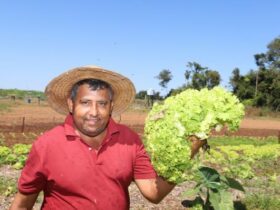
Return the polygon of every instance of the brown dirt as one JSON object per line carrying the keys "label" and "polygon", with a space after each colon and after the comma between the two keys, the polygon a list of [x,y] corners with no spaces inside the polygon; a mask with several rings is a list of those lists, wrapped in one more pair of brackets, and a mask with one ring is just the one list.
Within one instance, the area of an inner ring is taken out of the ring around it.
{"label": "brown dirt", "polygon": [[[22,143],[30,143],[34,140],[35,136],[43,132],[64,121],[64,116],[55,112],[43,101],[39,106],[37,103],[29,104],[20,103],[22,104],[15,106],[8,112],[0,113],[0,139],[8,139],[10,140],[4,144],[11,145],[21,142]],[[250,118],[246,117],[241,123],[240,128],[237,132],[229,132],[225,129],[218,133],[213,133],[216,135],[228,135],[251,136],[265,137],[270,136],[280,136],[280,119],[278,118],[264,119]],[[144,125],[147,112],[140,109],[135,110],[128,110],[120,116],[113,117],[116,121],[129,126],[139,134],[142,135],[144,130]],[[29,133],[35,133],[33,135]]]}

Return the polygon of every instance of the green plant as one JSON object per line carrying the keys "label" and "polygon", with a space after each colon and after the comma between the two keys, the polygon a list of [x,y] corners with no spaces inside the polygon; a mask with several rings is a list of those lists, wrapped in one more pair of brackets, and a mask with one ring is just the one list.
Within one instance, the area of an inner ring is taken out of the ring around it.
{"label": "green plant", "polygon": [[158,174],[171,182],[179,183],[193,178],[192,173],[199,165],[199,160],[195,159],[189,160],[188,158],[193,153],[192,142],[189,141],[191,137],[196,137],[198,141],[207,139],[210,135],[213,129],[221,129],[225,124],[231,131],[238,129],[240,121],[244,114],[244,107],[234,95],[220,87],[216,87],[210,90],[206,89],[199,90],[188,89],[174,96],[167,97],[163,104],[155,104],[149,113],[145,124],[144,141],[146,148],[151,157],[151,160]]}
{"label": "green plant", "polygon": [[31,146],[31,144],[15,144],[12,149],[14,155],[15,154],[17,157],[16,162],[13,163],[13,168],[18,169],[18,170],[23,168],[25,164],[27,157],[28,154],[30,150]]}
{"label": "green plant", "polygon": [[226,145],[228,146],[216,146],[212,148],[210,154],[207,153],[202,161],[204,165],[214,166],[227,175],[234,177],[245,179],[249,179],[254,177],[255,175],[266,174],[266,175],[271,174],[271,175],[278,170],[277,167],[275,167],[280,157],[280,145],[276,143],[272,144],[263,145],[259,144],[258,146],[245,144],[236,146],[234,142],[234,146]]}
{"label": "green plant", "polygon": [[203,166],[198,169],[197,183],[194,189],[187,191],[186,195],[192,196],[196,196],[192,203],[194,206],[198,205],[202,206],[202,210],[233,210],[234,208],[231,192],[228,190],[232,189],[237,190],[244,192],[245,191],[241,184],[237,180],[224,176],[220,175],[215,169],[208,167]]}
{"label": "green plant", "polygon": [[15,144],[12,149],[14,154],[19,155],[25,155],[29,153],[31,146],[32,145],[22,144]]}
{"label": "green plant", "polygon": [[5,142],[5,139],[2,137],[0,137],[0,146],[3,146]]}
{"label": "green plant", "polygon": [[213,148],[217,146],[232,146],[251,145],[258,146],[265,145],[278,144],[278,139],[276,136],[262,137],[255,137],[237,136],[213,136],[208,139],[208,144]]}
{"label": "green plant", "polygon": [[259,210],[279,210],[280,202],[279,196],[278,198],[270,195],[257,193],[258,194],[254,193],[255,194],[251,194],[246,197],[243,202],[245,203],[248,210],[250,209]]}
{"label": "green plant", "polygon": [[6,157],[11,154],[11,149],[5,146],[0,146],[0,165],[3,164],[5,164]]}
{"label": "green plant", "polygon": [[31,143],[30,145],[24,144],[16,144],[11,148],[4,146],[0,146],[0,166],[1,164],[5,164],[14,165],[12,166],[16,169],[22,169],[25,164],[26,159],[31,147]]}
{"label": "green plant", "polygon": [[5,97],[13,95],[17,98],[25,98],[23,97],[27,96],[35,98],[40,97],[43,99],[45,98],[45,96],[43,92],[42,91],[28,90],[12,89],[0,89],[0,96],[4,96]]}
{"label": "green plant", "polygon": [[17,191],[16,183],[18,183],[14,179],[2,176],[0,176],[0,195],[9,196],[13,194]]}

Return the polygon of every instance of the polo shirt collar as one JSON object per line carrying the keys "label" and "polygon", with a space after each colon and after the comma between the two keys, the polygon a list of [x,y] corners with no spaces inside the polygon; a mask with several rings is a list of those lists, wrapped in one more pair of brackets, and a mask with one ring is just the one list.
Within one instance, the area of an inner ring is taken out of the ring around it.
{"label": "polo shirt collar", "polygon": [[[77,137],[79,136],[75,133],[73,117],[71,114],[68,114],[65,120],[64,125],[64,131],[67,138],[68,139],[74,140],[73,138]],[[107,133],[105,139],[106,140],[110,139],[114,134],[119,133],[119,129],[116,122],[111,118],[110,117],[109,121]]]}

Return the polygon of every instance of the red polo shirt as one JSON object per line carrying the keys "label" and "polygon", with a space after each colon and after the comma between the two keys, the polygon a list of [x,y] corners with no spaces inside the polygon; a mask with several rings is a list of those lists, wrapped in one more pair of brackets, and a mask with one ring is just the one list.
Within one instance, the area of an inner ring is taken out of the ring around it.
{"label": "red polo shirt", "polygon": [[39,137],[34,143],[25,166],[20,177],[18,187],[20,192],[27,194],[36,193],[42,190],[44,191],[44,200],[42,205],[42,209],[61,210],[76,209],[87,210],[91,209],[106,210],[129,209],[129,202],[128,187],[134,179],[142,179],[155,178],[156,174],[151,164],[148,156],[138,135],[125,126],[116,123],[111,119],[109,123],[107,135],[98,151],[97,151],[86,144],[75,134],[73,126],[73,119],[70,114],[66,119],[64,124],[56,127]]}

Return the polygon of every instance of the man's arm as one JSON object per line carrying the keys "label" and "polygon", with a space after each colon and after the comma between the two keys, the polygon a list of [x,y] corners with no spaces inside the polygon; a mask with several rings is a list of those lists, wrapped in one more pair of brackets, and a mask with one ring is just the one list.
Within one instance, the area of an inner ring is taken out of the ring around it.
{"label": "man's arm", "polygon": [[19,192],[15,195],[15,197],[11,205],[9,210],[32,210],[34,204],[37,198],[39,193],[31,194],[23,194]]}
{"label": "man's arm", "polygon": [[175,187],[175,184],[167,182],[167,181],[160,177],[158,177],[154,179],[136,179],[135,182],[142,195],[151,202],[157,204]]}

